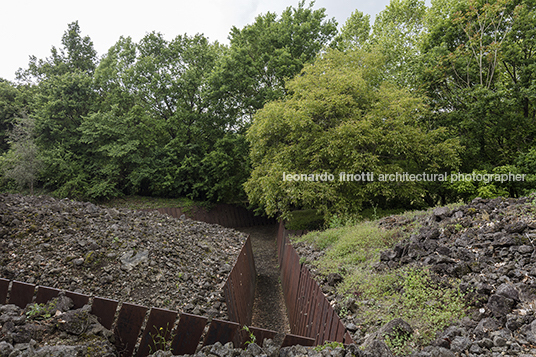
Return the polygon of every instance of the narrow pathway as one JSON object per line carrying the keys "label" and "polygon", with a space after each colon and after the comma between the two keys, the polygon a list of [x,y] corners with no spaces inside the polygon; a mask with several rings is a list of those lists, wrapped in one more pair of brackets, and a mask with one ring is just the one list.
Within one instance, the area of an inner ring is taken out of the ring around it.
{"label": "narrow pathway", "polygon": [[252,318],[252,326],[268,329],[281,333],[289,333],[290,329],[280,280],[276,245],[277,225],[271,225],[269,226],[262,226],[237,228],[237,230],[250,234],[254,256],[257,275],[257,280]]}

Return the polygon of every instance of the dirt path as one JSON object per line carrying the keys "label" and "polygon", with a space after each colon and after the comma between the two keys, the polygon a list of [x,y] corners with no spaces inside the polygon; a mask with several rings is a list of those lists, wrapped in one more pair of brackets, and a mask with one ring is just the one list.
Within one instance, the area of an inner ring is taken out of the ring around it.
{"label": "dirt path", "polygon": [[281,333],[289,333],[290,331],[279,275],[279,270],[277,260],[276,238],[277,232],[277,225],[272,225],[268,226],[263,226],[240,228],[236,229],[251,235],[252,246],[257,274],[257,281],[255,293],[255,298],[253,307],[252,326],[272,330]]}

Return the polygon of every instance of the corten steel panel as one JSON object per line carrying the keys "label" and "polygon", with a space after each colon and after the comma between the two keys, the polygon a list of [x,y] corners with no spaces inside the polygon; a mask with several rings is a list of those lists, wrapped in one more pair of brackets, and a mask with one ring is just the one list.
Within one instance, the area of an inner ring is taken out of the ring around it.
{"label": "corten steel panel", "polygon": [[306,333],[303,335],[312,338],[316,338],[317,332],[315,329],[316,319],[316,311],[318,304],[318,297],[317,293],[318,287],[316,284],[311,284],[310,295],[309,309],[308,324]]}
{"label": "corten steel panel", "polygon": [[311,286],[314,282],[312,281],[310,273],[306,266],[302,266],[302,274],[303,284],[303,298],[301,311],[302,311],[299,323],[300,325],[299,334],[303,336],[307,336],[307,327],[311,318],[311,313],[310,309],[311,309],[310,303],[311,299]]}
{"label": "corten steel panel", "polygon": [[311,309],[312,291],[311,285],[315,283],[311,278],[309,270],[304,266],[302,266],[303,277],[304,281],[304,295],[303,308],[302,319],[300,323],[301,327],[300,331],[300,335],[307,336],[307,331],[310,321],[312,313]]}
{"label": "corten steel panel", "polygon": [[128,357],[132,356],[141,328],[145,319],[145,316],[148,309],[147,307],[137,305],[128,303],[123,303],[120,310],[116,325],[114,330],[116,347],[121,357]]}
{"label": "corten steel panel", "polygon": [[344,340],[344,344],[346,345],[353,344],[354,342],[348,331],[345,334]]}
{"label": "corten steel panel", "polygon": [[340,319],[338,315],[337,315],[335,311],[333,311],[333,316],[331,324],[330,333],[330,338],[329,336],[330,341],[336,341],[337,335],[338,323],[339,325]]}
{"label": "corten steel panel", "polygon": [[35,289],[35,285],[21,282],[17,281],[13,281],[12,284],[9,301],[10,304],[14,304],[24,309],[26,305],[32,302]]}
{"label": "corten steel panel", "polygon": [[138,357],[145,357],[158,350],[165,349],[167,346],[162,345],[167,341],[171,341],[172,334],[171,333],[179,312],[156,308],[152,307],[150,312],[148,320],[139,346],[136,355]]}
{"label": "corten steel panel", "polygon": [[342,343],[344,342],[345,327],[341,320],[339,319],[338,321],[338,325],[336,337],[336,341]]}
{"label": "corten steel panel", "polygon": [[207,322],[207,318],[185,313],[181,313],[178,325],[171,346],[173,355],[183,355],[187,354],[191,355],[195,353]]}
{"label": "corten steel panel", "polygon": [[248,237],[226,282],[224,289],[229,312],[229,316],[232,321],[238,322],[243,325],[249,325],[251,322],[252,310],[254,298],[256,275],[250,236]]}
{"label": "corten steel panel", "polygon": [[324,327],[324,342],[327,341],[332,341],[334,340],[330,339],[332,322],[334,312],[333,309],[329,303],[326,299],[327,303],[326,308],[327,313],[327,317],[325,321],[326,321]]}
{"label": "corten steel panel", "polygon": [[289,298],[290,304],[288,308],[290,312],[289,316],[294,316],[291,326],[291,332],[295,333],[297,327],[296,322],[296,301],[297,293],[299,282],[301,266],[299,262],[299,257],[297,253],[293,247],[289,246],[290,263],[290,278]]}
{"label": "corten steel panel", "polygon": [[285,254],[289,252],[285,250],[281,267],[281,282],[284,295],[285,303],[287,307],[288,314],[290,320],[290,316],[293,310],[291,310],[290,295],[290,261],[291,259],[290,254]]}
{"label": "corten steel panel", "polygon": [[49,287],[42,286],[38,286],[37,288],[36,303],[39,304],[44,304],[51,300],[59,295],[60,291],[61,290]]}
{"label": "corten steel panel", "polygon": [[321,344],[319,342],[321,338],[322,321],[324,302],[325,300],[320,288],[317,287],[316,292],[316,303],[314,317],[313,328],[312,333],[310,337],[315,338],[317,344]]}
{"label": "corten steel panel", "polygon": [[92,305],[91,313],[97,317],[102,326],[108,329],[111,329],[115,316],[118,304],[118,301],[99,297],[94,297]]}
{"label": "corten steel panel", "polygon": [[232,281],[228,278],[222,289],[223,291],[226,303],[228,315],[230,320],[232,321],[236,321],[238,320],[238,316],[235,304],[235,299],[233,295],[232,294],[233,289],[232,286]]}
{"label": "corten steel panel", "polygon": [[0,278],[0,305],[6,304],[9,286],[10,281],[6,279]]}
{"label": "corten steel panel", "polygon": [[203,345],[211,345],[219,341],[222,345],[233,341],[235,335],[241,326],[237,323],[228,321],[213,319],[210,324],[209,329],[206,335],[204,340]]}
{"label": "corten steel panel", "polygon": [[305,323],[304,322],[307,316],[306,305],[307,298],[306,294],[306,290],[308,282],[306,278],[307,274],[306,268],[302,265],[300,275],[298,291],[297,297],[296,316],[296,321],[297,327],[296,331],[298,335],[302,335],[303,337],[303,332]]}
{"label": "corten steel panel", "polygon": [[306,286],[305,293],[304,310],[303,319],[301,323],[302,327],[300,335],[307,336],[309,337],[308,333],[310,329],[310,326],[314,309],[311,304],[312,304],[313,298],[312,292],[313,292],[312,286],[312,282],[309,271],[304,265],[301,269],[306,273],[304,278],[306,283],[305,288]]}
{"label": "corten steel panel", "polygon": [[279,224],[277,236],[278,261],[280,267],[281,267],[283,259],[285,242],[284,235],[284,225],[283,221],[280,221]]}
{"label": "corten steel panel", "polygon": [[319,345],[323,344],[324,342],[325,321],[327,316],[327,311],[326,304],[327,302],[322,293],[321,302],[321,311],[319,319],[318,334],[316,339],[316,343]]}
{"label": "corten steel panel", "polygon": [[[278,333],[274,331],[270,330],[253,327],[249,327],[250,332],[255,336],[256,340],[256,344],[260,346],[263,346],[263,341],[266,339],[274,339]],[[246,342],[250,340],[250,337],[248,333],[244,334],[245,338],[246,339],[242,340],[241,347],[244,348],[246,347]]]}
{"label": "corten steel panel", "polygon": [[76,309],[81,308],[85,305],[89,303],[90,296],[83,294],[73,292],[69,291],[65,291],[65,295],[73,300],[73,308]]}
{"label": "corten steel panel", "polygon": [[282,348],[295,345],[308,346],[313,346],[315,345],[315,341],[314,339],[302,336],[299,336],[291,334],[287,334],[284,339],[281,348]]}

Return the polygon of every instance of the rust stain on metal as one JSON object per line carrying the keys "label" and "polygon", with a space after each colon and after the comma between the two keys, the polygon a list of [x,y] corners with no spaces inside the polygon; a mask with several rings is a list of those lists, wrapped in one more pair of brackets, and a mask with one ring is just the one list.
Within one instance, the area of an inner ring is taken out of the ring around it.
{"label": "rust stain on metal", "polygon": [[281,348],[295,345],[310,346],[314,346],[315,344],[315,340],[311,338],[291,334],[287,334],[284,339]]}
{"label": "rust stain on metal", "polygon": [[65,291],[65,295],[73,300],[74,308],[76,309],[81,308],[85,305],[89,303],[90,296],[83,294],[73,292],[69,291]]}
{"label": "rust stain on metal", "polygon": [[7,300],[9,285],[10,281],[6,279],[0,278],[0,303],[1,305],[6,304]]}
{"label": "rust stain on metal", "polygon": [[204,340],[203,345],[211,345],[219,341],[222,345],[233,341],[235,335],[240,327],[238,323],[216,319],[212,319],[209,329],[206,335]]}
{"label": "rust stain on metal", "polygon": [[185,313],[181,313],[178,325],[172,343],[171,347],[173,355],[190,355],[195,353],[203,332],[208,320],[207,318]]}
{"label": "rust stain on metal", "polygon": [[26,305],[32,302],[35,289],[35,285],[22,282],[18,281],[13,281],[12,284],[9,301],[10,304],[14,304],[23,309],[27,306]]}
{"label": "rust stain on metal", "polygon": [[114,331],[116,339],[115,344],[120,356],[124,357],[128,357],[132,356],[136,342],[146,315],[148,308],[146,307],[128,303],[124,303],[122,304]]}
{"label": "rust stain on metal", "polygon": [[154,353],[155,351],[164,349],[166,347],[158,343],[158,342],[171,340],[171,333],[178,315],[178,312],[152,307],[149,316],[136,356],[139,357],[144,357],[148,356],[150,352]]}
{"label": "rust stain on metal", "polygon": [[37,290],[36,303],[39,304],[43,304],[58,296],[61,290],[57,289],[43,286],[38,286]]}
{"label": "rust stain on metal", "polygon": [[99,297],[94,297],[92,305],[91,313],[96,316],[101,324],[107,329],[111,329],[115,316],[116,310],[117,312],[118,301],[110,299],[107,299]]}
{"label": "rust stain on metal", "polygon": [[[256,342],[259,346],[262,346],[265,339],[274,339],[278,333],[274,331],[260,328],[253,327],[249,327],[249,331],[255,336]],[[245,339],[242,340],[241,347],[244,348],[246,347],[246,342],[249,341],[250,336],[247,334],[245,334]]]}

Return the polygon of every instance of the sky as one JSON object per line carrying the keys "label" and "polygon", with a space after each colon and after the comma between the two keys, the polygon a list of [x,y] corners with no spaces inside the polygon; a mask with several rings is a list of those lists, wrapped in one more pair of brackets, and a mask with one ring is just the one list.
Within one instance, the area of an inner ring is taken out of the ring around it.
{"label": "sky", "polygon": [[[252,23],[258,15],[268,12],[274,12],[279,15],[289,6],[297,7],[299,0],[153,0],[149,1],[129,0],[93,0],[89,1],[57,0],[0,0],[0,78],[14,80],[16,71],[20,68],[27,68],[30,54],[40,58],[49,57],[52,46],[61,48],[61,38],[69,23],[78,21],[81,29],[82,36],[90,36],[99,57],[105,54],[110,47],[116,43],[120,36],[130,36],[136,43],[146,34],[154,31],[162,33],[166,39],[170,40],[178,35],[202,33],[212,41],[228,44],[228,34],[233,25],[239,28]],[[390,0],[317,0],[313,8],[326,8],[327,18],[335,18],[340,27],[355,9],[371,15],[371,23],[376,15],[385,8]]]}

